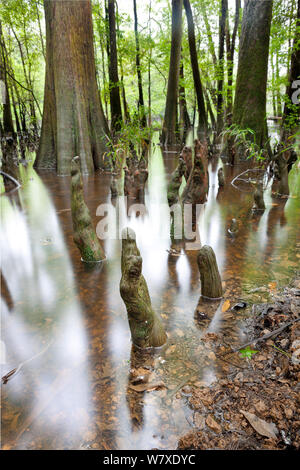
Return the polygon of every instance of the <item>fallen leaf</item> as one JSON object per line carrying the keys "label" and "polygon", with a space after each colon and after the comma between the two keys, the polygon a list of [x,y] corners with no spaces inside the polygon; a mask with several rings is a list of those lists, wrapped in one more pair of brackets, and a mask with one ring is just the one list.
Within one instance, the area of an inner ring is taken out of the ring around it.
{"label": "fallen leaf", "polygon": [[222,312],[225,312],[229,309],[230,305],[230,301],[229,300],[225,300],[222,306]]}
{"label": "fallen leaf", "polygon": [[270,282],[268,285],[269,288],[272,292],[272,290],[276,290],[277,286],[277,282],[276,281],[274,282]]}
{"label": "fallen leaf", "polygon": [[221,427],[214,419],[211,415],[207,415],[209,416],[206,419],[206,423],[208,427],[218,434],[220,434],[222,432],[222,428]]}
{"label": "fallen leaf", "polygon": [[276,439],[278,432],[277,428],[274,423],[269,423],[259,418],[255,415],[249,412],[242,410],[239,411],[243,414],[250,424],[260,435],[271,438]]}

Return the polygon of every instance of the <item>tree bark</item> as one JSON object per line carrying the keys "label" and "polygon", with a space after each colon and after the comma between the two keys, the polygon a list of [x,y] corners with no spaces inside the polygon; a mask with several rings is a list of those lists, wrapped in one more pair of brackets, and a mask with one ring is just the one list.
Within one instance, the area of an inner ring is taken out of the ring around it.
{"label": "tree bark", "polygon": [[75,155],[79,155],[82,173],[92,173],[95,168],[105,167],[106,163],[104,156],[107,149],[106,137],[109,132],[103,112],[96,81],[96,74],[94,57],[91,0],[44,0],[46,27],[46,70],[43,117],[40,144],[35,165],[38,168],[56,168],[59,175],[70,174],[71,158]]}
{"label": "tree bark", "polygon": [[122,114],[121,107],[120,92],[118,72],[118,60],[117,56],[116,35],[115,5],[115,0],[108,0],[109,35],[110,52],[109,59],[109,79],[110,97],[111,119],[111,128],[113,132],[121,130],[122,122]]}
{"label": "tree bark", "polygon": [[221,0],[221,10],[219,20],[219,53],[217,71],[218,69],[217,94],[217,134],[219,135],[223,127],[223,114],[224,116],[223,104],[224,100],[223,95],[224,73],[224,47],[225,35],[226,19],[228,12],[228,0]]}
{"label": "tree bark", "polygon": [[172,28],[171,49],[169,70],[168,85],[164,120],[161,139],[163,145],[170,145],[175,144],[177,140],[176,135],[177,109],[179,76],[181,52],[182,26],[182,10],[183,0],[172,0]]}
{"label": "tree bark", "polygon": [[133,0],[134,12],[134,26],[136,46],[136,65],[138,81],[138,87],[139,97],[138,104],[139,112],[141,123],[143,127],[146,127],[146,118],[144,104],[143,90],[142,79],[141,69],[140,56],[140,48],[139,41],[138,26],[137,9],[136,0]]}
{"label": "tree bark", "polygon": [[201,295],[208,298],[213,299],[222,297],[223,293],[222,284],[220,274],[218,268],[215,254],[213,250],[210,246],[205,245],[200,249],[197,260],[200,273],[201,281]]}
{"label": "tree bark", "polygon": [[[273,0],[245,0],[239,50],[238,66],[236,88],[233,115],[233,123],[244,129],[252,129],[255,133],[256,144],[262,148],[265,139],[266,95],[270,31]],[[239,152],[239,159],[243,159],[241,151]]]}
{"label": "tree bark", "polygon": [[233,82],[234,57],[236,38],[240,20],[240,16],[241,0],[236,0],[235,14],[235,18],[234,27],[231,39],[230,38],[229,23],[229,19],[227,14],[226,23],[226,33],[227,55],[227,68],[228,78],[227,99],[227,113],[232,113],[232,102],[233,94],[232,90]]}
{"label": "tree bark", "polygon": [[[3,131],[5,134],[9,133],[13,136],[15,135],[13,122],[11,110],[10,99],[8,87],[7,74],[7,69],[4,38],[2,31],[2,26],[0,21],[0,75],[0,79],[4,85],[4,90],[3,96],[4,94],[3,113]],[[0,90],[2,93],[3,90]]]}
{"label": "tree bark", "polygon": [[[297,5],[297,13],[296,26],[293,47],[291,56],[289,78],[287,87],[286,92],[286,96],[283,116],[282,141],[284,141],[291,134],[298,124],[298,120],[300,113],[300,106],[299,101],[300,97],[299,93],[295,93],[298,88],[299,90],[299,84],[293,85],[296,81],[296,80],[300,80],[300,0],[298,0]],[[298,104],[294,103],[292,98],[294,93],[298,95],[297,96]]]}
{"label": "tree bark", "polygon": [[179,121],[183,131],[183,140],[184,142],[188,129],[192,128],[191,127],[191,123],[187,108],[186,97],[185,93],[184,80],[184,68],[183,63],[181,60],[180,71],[179,93],[179,100],[180,116]]}
{"label": "tree bark", "polygon": [[140,348],[159,347],[165,344],[167,337],[163,327],[161,321],[154,311],[152,307],[147,285],[142,273],[142,259],[136,244],[136,239],[135,232],[129,228],[125,228],[122,232],[122,254],[121,263],[122,277],[120,283],[120,294],[126,306],[131,334],[133,344]]}
{"label": "tree bark", "polygon": [[198,133],[199,137],[203,140],[206,134],[207,130],[207,116],[205,108],[205,104],[202,84],[200,76],[197,54],[195,38],[195,31],[192,11],[191,6],[189,0],[184,0],[184,7],[185,9],[188,27],[188,35],[190,54],[191,63],[196,94],[197,99],[198,115]]}

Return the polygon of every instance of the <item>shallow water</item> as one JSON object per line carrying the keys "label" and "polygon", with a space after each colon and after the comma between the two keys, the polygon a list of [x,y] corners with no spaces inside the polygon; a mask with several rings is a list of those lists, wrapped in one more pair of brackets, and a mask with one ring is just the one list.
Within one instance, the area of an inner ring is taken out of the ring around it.
{"label": "shallow water", "polygon": [[[219,333],[226,344],[240,344],[247,338],[242,318],[250,314],[252,302],[267,300],[270,287],[273,292],[286,283],[299,266],[300,250],[300,171],[294,168],[290,174],[291,197],[287,199],[272,198],[270,183],[265,192],[266,211],[260,216],[254,216],[251,210],[253,198],[251,186],[246,184],[236,189],[229,182],[244,169],[225,166],[226,187],[218,192],[217,171],[222,162],[210,162],[210,188],[208,200],[200,214],[198,222],[200,240],[197,244],[210,244],[215,251],[224,284],[225,298],[231,305],[243,298],[251,305],[240,314],[224,308],[224,300],[210,303],[199,301],[200,287],[196,250],[183,249],[180,256],[169,255],[170,239],[162,234],[169,233],[166,205],[166,186],[169,175],[176,165],[176,154],[168,153],[163,157],[157,146],[150,160],[150,172],[145,195],[146,214],[128,218],[122,201],[116,206],[121,215],[119,229],[129,224],[137,233],[137,243],[143,258],[143,270],[155,310],[160,313],[168,335],[168,344],[154,355],[137,353],[132,350],[125,308],[119,293],[120,269],[120,240],[104,240],[107,259],[103,264],[90,266],[81,262],[79,253],[73,244],[69,194],[69,178],[60,178],[48,173],[37,175],[32,169],[25,172],[22,188],[10,197],[1,196],[2,295],[1,300],[2,376],[20,365],[19,371],[1,386],[2,449],[127,449],[176,448],[179,437],[193,427],[193,412],[186,404],[186,385],[212,382],[230,370],[231,365],[216,359],[211,343],[202,339],[207,332]],[[86,199],[96,227],[100,220],[96,213],[98,205],[109,201],[110,174],[97,173],[93,176],[84,178]],[[163,381],[167,388],[146,392],[135,392],[129,388],[130,369],[145,365],[154,371],[155,382]],[[234,239],[227,232],[233,217],[238,220],[239,230]]]}

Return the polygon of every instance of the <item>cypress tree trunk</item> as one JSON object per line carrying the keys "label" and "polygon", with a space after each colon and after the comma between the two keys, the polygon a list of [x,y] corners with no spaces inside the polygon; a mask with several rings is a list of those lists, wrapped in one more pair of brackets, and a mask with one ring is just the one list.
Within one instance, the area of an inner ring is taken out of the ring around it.
{"label": "cypress tree trunk", "polygon": [[96,81],[96,74],[94,57],[91,0],[44,0],[46,27],[46,70],[43,117],[40,144],[35,165],[39,168],[56,168],[59,175],[70,174],[71,159],[75,154],[80,156],[81,168],[83,173],[92,173],[94,169],[105,166],[104,154],[107,149],[106,136],[109,132],[103,112]]}
{"label": "cypress tree trunk", "polygon": [[179,100],[180,116],[179,120],[180,124],[183,129],[183,142],[184,140],[187,132],[191,127],[191,123],[187,108],[184,83],[184,69],[183,62],[181,62],[180,69],[180,73],[179,94]]}
{"label": "cypress tree trunk", "polygon": [[211,125],[211,127],[214,131],[216,128],[216,121],[215,116],[213,112],[209,96],[207,91],[205,87],[204,90],[204,94],[206,102],[206,106],[208,111],[208,113],[210,117]]}
{"label": "cypress tree trunk", "polygon": [[125,228],[122,233],[122,254],[121,263],[122,277],[120,283],[120,294],[126,306],[133,344],[141,348],[159,347],[165,344],[167,337],[162,324],[152,307],[147,285],[142,273],[142,259],[136,244],[136,239],[135,232],[129,228]]}
{"label": "cypress tree trunk", "polygon": [[[118,57],[121,74],[121,90],[123,106],[124,116],[124,120],[126,124],[130,123],[131,120],[130,115],[128,104],[126,99],[126,95],[124,83],[123,64],[122,57],[121,53]],[[117,10],[117,19],[116,23],[117,29],[117,38],[121,37],[120,36],[119,22],[119,18],[118,9]]]}
{"label": "cypress tree trunk", "polygon": [[[150,128],[152,123],[151,102],[151,71],[152,51],[152,44],[151,44],[149,53],[148,66],[148,127]],[[151,21],[152,5],[151,0],[150,0],[149,7],[149,15],[148,19],[149,29],[149,38],[151,39],[152,32],[151,29]]]}
{"label": "cypress tree trunk", "polygon": [[[297,14],[296,27],[293,46],[290,65],[289,79],[286,91],[286,96],[283,117],[283,123],[282,140],[286,140],[289,134],[293,132],[293,128],[297,127],[300,111],[299,98],[299,93],[295,93],[298,88],[299,90],[299,84],[293,87],[294,82],[300,79],[300,0],[298,0],[297,7]],[[294,93],[298,95],[297,96],[298,104],[294,103],[292,98]]]}
{"label": "cypress tree trunk", "polygon": [[183,0],[172,0],[172,30],[171,49],[169,71],[167,95],[166,102],[165,113],[162,132],[161,139],[163,145],[171,145],[176,143],[176,131],[177,113],[178,91],[181,51],[182,27],[182,10]]}
{"label": "cypress tree trunk", "polygon": [[137,11],[136,0],[133,0],[134,12],[134,26],[136,46],[136,65],[138,80],[138,85],[139,97],[138,104],[142,126],[146,128],[146,118],[144,106],[143,87],[142,83],[142,79],[140,59],[140,48],[139,44],[138,25]]}
{"label": "cypress tree trunk", "polygon": [[[4,84],[5,89],[4,92],[3,115],[3,130],[4,134],[10,133],[14,136],[15,135],[14,131],[14,127],[12,117],[9,93],[7,79],[7,75],[5,51],[5,47],[4,38],[2,32],[2,26],[0,20],[0,79]],[[1,92],[4,90],[0,90]]]}
{"label": "cypress tree trunk", "polygon": [[[240,41],[236,89],[233,113],[233,123],[244,129],[250,128],[255,132],[256,140],[256,144],[261,147],[264,142],[266,130],[265,120],[266,112],[266,93],[268,66],[269,45],[271,20],[272,16],[272,0],[245,0]],[[241,153],[238,158],[242,159]]]}
{"label": "cypress tree trunk", "polygon": [[228,0],[221,0],[221,9],[219,21],[219,52],[218,65],[217,69],[218,71],[217,94],[217,134],[219,135],[223,127],[223,101],[224,103],[223,94],[224,72],[224,49],[225,33],[226,19],[228,12]]}
{"label": "cypress tree trunk", "polygon": [[200,138],[203,139],[206,134],[207,128],[207,118],[203,93],[203,89],[200,76],[197,54],[195,38],[195,31],[192,11],[191,6],[189,0],[184,0],[184,7],[185,9],[188,27],[188,38],[189,42],[190,56],[195,88],[197,100],[198,113],[199,117],[198,128],[198,133]]}
{"label": "cypress tree trunk", "polygon": [[232,112],[232,99],[233,95],[232,91],[233,79],[234,59],[235,45],[236,39],[240,18],[241,0],[236,0],[235,17],[234,27],[231,39],[230,38],[229,23],[229,19],[227,14],[226,23],[226,33],[227,55],[227,67],[228,79],[227,100],[227,113]]}
{"label": "cypress tree trunk", "polygon": [[120,94],[118,71],[117,47],[116,44],[116,31],[115,8],[115,0],[108,0],[109,35],[110,50],[109,61],[109,79],[110,97],[111,119],[111,127],[112,131],[119,131],[121,128],[122,116]]}

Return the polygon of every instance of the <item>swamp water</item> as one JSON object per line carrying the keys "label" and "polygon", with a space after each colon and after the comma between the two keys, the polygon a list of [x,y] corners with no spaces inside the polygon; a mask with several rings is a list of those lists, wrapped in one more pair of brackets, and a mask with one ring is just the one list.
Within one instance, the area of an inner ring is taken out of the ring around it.
{"label": "swamp water", "polygon": [[[107,259],[103,264],[91,266],[80,261],[80,256],[73,242],[69,191],[70,179],[47,173],[38,175],[31,169],[25,172],[22,187],[10,196],[2,194],[0,237],[2,250],[1,337],[1,376],[17,368],[6,384],[1,384],[2,449],[175,449],[180,436],[193,428],[193,412],[187,405],[188,386],[212,383],[230,370],[231,365],[216,358],[209,341],[202,341],[207,332],[220,334],[227,345],[240,345],[248,338],[242,319],[251,314],[251,303],[268,299],[269,294],[285,284],[299,267],[300,253],[300,171],[294,167],[289,176],[291,196],[284,199],[272,198],[270,183],[265,191],[266,211],[260,216],[252,216],[253,188],[245,181],[238,189],[230,183],[244,169],[225,166],[225,189],[218,190],[217,170],[223,163],[215,161],[209,163],[210,185],[208,200],[200,214],[198,224],[201,243],[210,245],[215,251],[225,290],[224,300],[211,303],[200,301],[200,284],[196,250],[182,251],[180,257],[169,254],[170,238],[160,236],[169,226],[166,210],[160,204],[167,204],[166,187],[169,176],[176,166],[177,154],[167,153],[163,156],[156,145],[150,159],[149,178],[146,187],[145,202],[147,213],[138,217],[123,217],[123,223],[134,228],[143,260],[143,273],[147,282],[154,309],[160,314],[168,335],[168,344],[153,356],[132,352],[126,309],[119,295],[121,240],[105,240],[104,245]],[[84,179],[86,200],[96,227],[100,219],[95,213],[99,204],[110,201],[109,189],[111,176],[102,172]],[[138,392],[130,388],[130,370],[148,366],[153,372],[152,382],[165,384],[152,391]],[[246,310],[234,311],[230,307],[241,298],[250,304]],[[234,239],[228,232],[232,218],[237,219],[239,230]]]}

